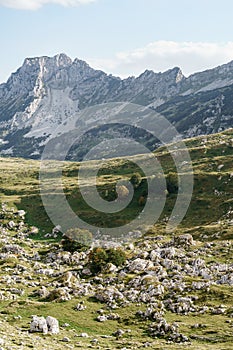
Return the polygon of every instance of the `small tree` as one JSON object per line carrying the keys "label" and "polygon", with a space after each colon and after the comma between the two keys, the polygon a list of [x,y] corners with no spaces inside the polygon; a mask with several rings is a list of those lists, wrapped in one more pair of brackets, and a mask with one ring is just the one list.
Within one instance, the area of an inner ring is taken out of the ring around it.
{"label": "small tree", "polygon": [[138,188],[140,184],[142,179],[140,173],[135,173],[131,176],[130,181],[131,183],[136,190],[137,186]]}
{"label": "small tree", "polygon": [[117,266],[120,266],[124,264],[126,260],[126,255],[124,251],[122,249],[118,248],[109,248],[108,250],[107,248],[107,253],[108,257],[107,262],[109,262]]}
{"label": "small tree", "polygon": [[140,196],[139,201],[138,199],[138,203],[140,206],[144,206],[146,203],[146,198],[144,196]]}
{"label": "small tree", "polygon": [[85,229],[75,228],[70,228],[63,236],[63,238],[61,242],[64,250],[67,251],[71,252],[87,250],[91,245],[93,240],[93,237],[91,232]]}
{"label": "small tree", "polygon": [[177,194],[178,192],[179,186],[178,181],[178,177],[176,173],[174,173],[170,172],[170,174],[169,172],[166,178],[167,184],[167,189],[169,194]]}
{"label": "small tree", "polygon": [[95,274],[101,271],[102,269],[106,264],[108,259],[108,255],[105,249],[100,247],[95,247],[90,253],[89,255],[90,269],[93,274]]}
{"label": "small tree", "polygon": [[126,255],[124,251],[122,249],[118,248],[110,248],[106,249],[101,247],[96,247],[90,252],[89,257],[90,269],[93,274],[99,273],[107,263],[111,263],[117,266],[120,266],[125,263],[126,259]]}

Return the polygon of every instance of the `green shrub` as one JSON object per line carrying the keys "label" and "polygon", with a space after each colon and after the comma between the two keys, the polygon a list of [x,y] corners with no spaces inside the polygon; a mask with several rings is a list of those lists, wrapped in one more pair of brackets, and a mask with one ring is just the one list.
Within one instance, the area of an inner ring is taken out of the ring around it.
{"label": "green shrub", "polygon": [[119,248],[115,249],[116,248],[110,248],[106,249],[101,247],[96,247],[90,252],[89,257],[90,269],[93,274],[99,273],[107,263],[111,263],[117,266],[120,266],[125,263],[126,259],[126,255],[124,251],[123,250]]}
{"label": "green shrub", "polygon": [[112,201],[116,200],[117,198],[116,190],[116,186],[115,184],[111,184],[111,186],[108,186],[108,187],[101,190],[100,193],[101,197],[107,201],[111,202]]}
{"label": "green shrub", "polygon": [[4,265],[8,267],[15,268],[18,262],[18,259],[14,257],[6,257],[0,260],[0,265]]}
{"label": "green shrub", "polygon": [[166,178],[167,184],[167,190],[169,194],[177,194],[178,192],[179,186],[178,181],[178,177],[176,173],[174,173],[170,172],[167,176]]}
{"label": "green shrub", "polygon": [[61,242],[62,244],[63,249],[66,251],[72,252],[86,250],[91,246],[93,239],[92,233],[85,229],[74,228],[67,230],[67,231],[63,236],[63,238]]}
{"label": "green shrub", "polygon": [[124,264],[126,260],[126,255],[124,251],[122,249],[118,248],[110,248],[106,250],[108,257],[107,263],[108,262],[109,262],[117,266],[120,266]]}
{"label": "green shrub", "polygon": [[100,247],[95,247],[90,253],[89,255],[90,269],[93,274],[95,274],[101,271],[104,266],[106,265],[108,258],[108,257],[107,253],[105,249]]}
{"label": "green shrub", "polygon": [[140,173],[135,173],[131,176],[130,181],[131,183],[136,190],[137,186],[138,188],[140,184],[142,179]]}

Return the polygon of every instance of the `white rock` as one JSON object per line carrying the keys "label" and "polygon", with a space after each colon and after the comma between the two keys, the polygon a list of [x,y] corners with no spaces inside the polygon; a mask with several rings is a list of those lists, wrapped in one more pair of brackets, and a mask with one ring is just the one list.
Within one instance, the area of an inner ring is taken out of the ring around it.
{"label": "white rock", "polygon": [[87,338],[90,336],[86,333],[82,333],[81,332],[80,337]]}
{"label": "white rock", "polygon": [[144,259],[136,258],[138,259],[133,260],[129,266],[129,271],[134,272],[146,271],[145,270],[148,264],[148,261]]}
{"label": "white rock", "polygon": [[59,332],[59,323],[57,319],[53,317],[49,316],[46,319],[48,330],[51,334],[58,334]]}
{"label": "white rock", "polygon": [[97,317],[97,321],[102,322],[104,322],[108,320],[107,316],[103,315],[101,315]]}
{"label": "white rock", "polygon": [[70,339],[67,337],[65,337],[61,340],[64,342],[70,342]]}
{"label": "white rock", "polygon": [[39,317],[35,315],[33,317],[32,315],[32,320],[30,326],[30,332],[40,332],[46,334],[48,333],[48,328],[46,320],[44,317]]}
{"label": "white rock", "polygon": [[25,218],[24,217],[26,213],[24,210],[20,210],[19,209],[18,214],[21,218]]}

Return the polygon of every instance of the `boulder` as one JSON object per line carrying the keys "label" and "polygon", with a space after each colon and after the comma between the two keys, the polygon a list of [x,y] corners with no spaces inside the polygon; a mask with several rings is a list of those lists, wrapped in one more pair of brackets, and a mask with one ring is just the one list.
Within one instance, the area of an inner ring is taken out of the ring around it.
{"label": "boulder", "polygon": [[103,315],[99,315],[96,319],[98,320],[96,321],[103,322],[104,322],[108,320],[107,316]]}
{"label": "boulder", "polygon": [[47,334],[48,332],[48,328],[46,320],[44,317],[39,317],[35,315],[33,317],[32,315],[32,320],[30,326],[30,331],[31,333],[36,332],[40,332],[44,334]]}
{"label": "boulder", "polygon": [[57,319],[53,317],[49,316],[46,319],[47,326],[48,328],[48,332],[52,334],[58,334],[59,332],[59,323]]}
{"label": "boulder", "polygon": [[130,265],[129,266],[129,271],[132,272],[136,273],[137,272],[144,272],[146,269],[148,265],[148,261],[144,259],[138,258],[134,259],[136,260],[131,261]]}
{"label": "boulder", "polygon": [[62,342],[70,342],[70,338],[66,337],[65,336],[62,340]]}
{"label": "boulder", "polygon": [[35,295],[40,297],[41,298],[46,298],[49,294],[49,292],[45,286],[42,286],[40,289],[35,291],[34,294]]}

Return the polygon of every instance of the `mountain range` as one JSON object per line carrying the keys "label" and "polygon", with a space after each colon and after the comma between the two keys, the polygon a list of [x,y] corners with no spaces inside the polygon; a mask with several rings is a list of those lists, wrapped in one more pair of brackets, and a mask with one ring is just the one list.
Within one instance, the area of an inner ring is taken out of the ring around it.
{"label": "mountain range", "polygon": [[[9,77],[6,83],[0,84],[0,154],[30,158],[40,158],[47,141],[59,137],[60,133],[68,133],[75,128],[80,128],[80,113],[90,107],[109,103],[128,102],[138,105],[145,106],[164,116],[175,127],[182,137],[190,137],[222,131],[233,126],[233,62],[208,70],[185,77],[180,68],[176,67],[162,73],[156,73],[148,69],[141,76],[122,79],[92,68],[84,61],[77,59],[73,60],[64,54],[59,54],[53,57],[45,57],[27,58],[19,69]],[[103,131],[103,127],[96,131],[88,131],[88,138],[89,145],[95,144]],[[131,125],[135,125],[135,128],[124,129],[120,134],[138,136],[137,124],[132,113]],[[86,141],[81,139],[81,143],[77,145],[77,150],[83,149],[75,155],[78,160],[82,158],[88,148],[88,144],[84,145]],[[146,136],[142,139],[153,148],[157,145]],[[112,125],[110,135],[116,135],[116,131]],[[109,119],[106,117],[106,126]]]}

